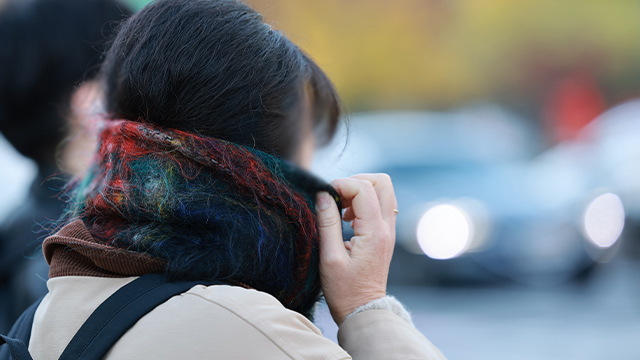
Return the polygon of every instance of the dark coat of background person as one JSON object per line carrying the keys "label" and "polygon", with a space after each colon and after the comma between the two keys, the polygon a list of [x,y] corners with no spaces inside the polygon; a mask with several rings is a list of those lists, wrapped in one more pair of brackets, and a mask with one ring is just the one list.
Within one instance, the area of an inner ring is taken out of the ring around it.
{"label": "dark coat of background person", "polygon": [[66,136],[66,118],[69,113],[69,103],[75,88],[85,80],[95,77],[107,42],[119,23],[130,14],[130,10],[115,0],[11,0],[0,4],[0,131],[18,152],[34,161],[38,167],[38,174],[24,203],[7,218],[0,227],[0,333],[5,333],[20,313],[35,300],[46,293],[47,265],[39,251],[42,234],[38,234],[39,224],[59,217],[64,205],[56,196],[64,183],[56,165],[57,146]]}

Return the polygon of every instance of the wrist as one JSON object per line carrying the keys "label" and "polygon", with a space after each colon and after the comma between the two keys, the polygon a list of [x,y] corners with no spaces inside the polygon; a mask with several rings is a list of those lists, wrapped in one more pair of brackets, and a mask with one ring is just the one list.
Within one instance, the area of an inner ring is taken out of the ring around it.
{"label": "wrist", "polygon": [[343,319],[338,325],[341,325],[342,322],[360,313],[370,310],[386,310],[391,312],[397,315],[407,322],[413,326],[411,315],[401,302],[394,297],[390,295],[387,295],[371,301],[363,305],[356,308]]}
{"label": "wrist", "polygon": [[379,291],[369,293],[365,296],[364,294],[356,298],[344,299],[348,301],[342,301],[342,306],[334,304],[329,303],[330,311],[333,318],[335,322],[339,325],[351,314],[357,309],[371,302],[386,296],[386,292]]}

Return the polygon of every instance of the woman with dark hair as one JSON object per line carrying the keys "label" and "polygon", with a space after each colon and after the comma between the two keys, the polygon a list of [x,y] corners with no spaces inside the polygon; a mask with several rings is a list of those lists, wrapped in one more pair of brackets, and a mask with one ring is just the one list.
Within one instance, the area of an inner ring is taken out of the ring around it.
{"label": "woman with dark hair", "polygon": [[[58,232],[44,241],[43,250],[50,267],[49,291],[35,313],[29,348],[35,359],[56,359],[94,310],[112,294],[146,273],[162,273],[171,281],[199,281],[203,282],[157,306],[122,335],[105,357],[116,359],[164,358],[360,359],[443,359],[439,351],[413,327],[409,315],[395,299],[386,295],[386,280],[395,238],[396,199],[387,175],[365,174],[324,184],[306,172],[316,139],[323,142],[332,136],[340,115],[339,99],[330,81],[314,62],[281,33],[270,28],[254,10],[236,0],[158,0],[123,23],[101,67],[106,112],[94,165],[83,178],[73,183],[68,208]],[[340,346],[324,338],[310,320],[322,290],[339,331]],[[346,208],[342,219],[353,222],[355,237],[343,243],[339,204]],[[206,286],[217,280],[225,284]]]}

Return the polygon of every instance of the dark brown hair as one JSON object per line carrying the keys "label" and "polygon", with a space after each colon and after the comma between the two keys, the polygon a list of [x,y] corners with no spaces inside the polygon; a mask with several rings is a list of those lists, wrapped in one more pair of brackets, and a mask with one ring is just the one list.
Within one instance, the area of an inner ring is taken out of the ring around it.
{"label": "dark brown hair", "polygon": [[79,83],[96,75],[107,42],[118,23],[129,15],[130,11],[116,0],[42,0],[34,1],[12,0],[0,7],[0,130],[18,151],[34,160],[41,166],[55,164],[55,148],[65,135],[65,117],[72,93]]}
{"label": "dark brown hair", "polygon": [[166,127],[191,131],[249,146],[289,159],[294,157],[301,140],[303,96],[309,96],[313,108],[314,128],[321,129],[325,139],[330,138],[335,131],[340,115],[340,103],[333,85],[320,68],[302,51],[280,32],[265,24],[261,15],[247,5],[235,0],[160,0],[149,5],[123,24],[108,53],[102,68],[102,75],[106,88],[106,109],[111,117],[152,123]]}

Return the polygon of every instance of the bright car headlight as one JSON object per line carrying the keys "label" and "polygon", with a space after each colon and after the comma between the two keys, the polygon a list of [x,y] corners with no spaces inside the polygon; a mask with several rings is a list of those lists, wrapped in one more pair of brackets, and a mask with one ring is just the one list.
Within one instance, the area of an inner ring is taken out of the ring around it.
{"label": "bright car headlight", "polygon": [[448,259],[456,257],[463,253],[469,246],[473,238],[473,224],[468,215],[463,209],[457,206],[448,204],[439,204],[428,209],[422,216],[418,224],[416,233],[419,246],[426,255],[434,259]]}
{"label": "bright car headlight", "polygon": [[584,212],[583,221],[583,231],[585,238],[595,245],[600,248],[609,248],[618,240],[623,230],[625,222],[625,212],[622,202],[618,196],[612,193],[606,193],[597,197],[591,201]]}

